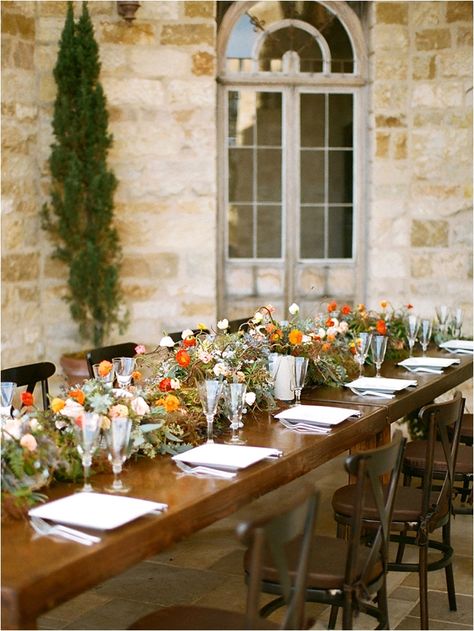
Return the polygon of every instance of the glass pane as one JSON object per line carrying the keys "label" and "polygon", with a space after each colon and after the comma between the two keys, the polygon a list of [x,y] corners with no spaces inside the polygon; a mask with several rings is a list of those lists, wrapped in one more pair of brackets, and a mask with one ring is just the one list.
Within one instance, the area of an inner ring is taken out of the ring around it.
{"label": "glass pane", "polygon": [[322,147],[325,143],[325,95],[321,94],[301,94],[300,101],[300,136],[301,146],[306,147]]}
{"label": "glass pane", "polygon": [[229,201],[244,201],[248,202],[253,201],[253,173],[254,169],[253,158],[253,149],[229,149]]}
{"label": "glass pane", "polygon": [[254,27],[248,15],[244,14],[240,18],[235,25],[229,39],[226,53],[226,57],[230,59],[238,59],[251,58],[254,44],[259,34]]}
{"label": "glass pane", "polygon": [[328,215],[328,258],[352,258],[353,211],[352,207],[330,207]]}
{"label": "glass pane", "polygon": [[230,258],[253,258],[253,211],[252,206],[231,205],[229,209],[228,218],[228,237],[229,241],[228,248],[228,254]]}
{"label": "glass pane", "polygon": [[305,150],[300,152],[301,159],[300,174],[301,198],[302,203],[319,203],[324,202],[324,151],[320,150]]}
{"label": "glass pane", "polygon": [[300,212],[300,258],[324,258],[324,207],[301,207]]}
{"label": "glass pane", "polygon": [[246,91],[239,92],[235,91],[230,91],[228,97],[229,136],[228,141],[229,146],[234,146],[253,145],[255,142],[255,136],[254,132],[255,126],[256,92]]}
{"label": "glass pane", "polygon": [[281,206],[263,206],[259,205],[257,208],[257,258],[281,258],[281,237],[282,231],[281,210]]}
{"label": "glass pane", "polygon": [[281,150],[277,149],[258,149],[257,154],[257,201],[264,201],[281,202]]}
{"label": "glass pane", "polygon": [[329,45],[331,53],[332,61],[331,71],[335,73],[352,73],[354,69],[352,45],[345,29],[339,20],[334,20],[324,34]]}
{"label": "glass pane", "polygon": [[333,202],[352,203],[352,175],[353,171],[352,156],[352,151],[330,151],[328,158],[328,184],[329,188],[328,195],[329,203]]}
{"label": "glass pane", "polygon": [[281,60],[286,51],[293,51],[297,53],[299,58],[299,70],[302,72],[322,72],[322,52],[314,36],[307,32],[296,26],[288,26],[272,32],[268,34],[260,50],[259,63],[259,69],[263,71],[277,71],[281,68],[281,64],[275,63]]}
{"label": "glass pane", "polygon": [[282,97],[281,93],[275,92],[259,92],[257,96],[257,141],[258,145],[266,145],[281,146],[282,108]]}
{"label": "glass pane", "polygon": [[352,147],[353,143],[353,96],[350,94],[329,94],[329,101],[328,109],[329,121],[329,146],[334,147]]}

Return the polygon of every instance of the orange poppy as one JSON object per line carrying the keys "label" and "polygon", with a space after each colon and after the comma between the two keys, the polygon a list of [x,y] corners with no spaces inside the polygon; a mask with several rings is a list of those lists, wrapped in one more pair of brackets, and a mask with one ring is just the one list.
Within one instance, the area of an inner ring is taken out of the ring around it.
{"label": "orange poppy", "polygon": [[187,367],[190,363],[190,357],[187,351],[183,349],[180,349],[176,354],[176,360],[179,365],[183,367]]}
{"label": "orange poppy", "polygon": [[381,319],[377,321],[376,325],[376,329],[379,335],[385,335],[387,332],[387,328],[385,320]]}
{"label": "orange poppy", "polygon": [[288,337],[290,344],[297,345],[301,344],[303,338],[303,334],[300,330],[296,329],[292,329],[294,330],[291,330]]}
{"label": "orange poppy", "polygon": [[351,313],[351,307],[348,305],[346,304],[342,307],[341,312],[343,315],[347,315]]}
{"label": "orange poppy", "polygon": [[34,404],[34,399],[33,394],[27,391],[21,393],[21,400],[22,404],[26,406],[30,406]]}
{"label": "orange poppy", "polygon": [[336,310],[337,309],[337,305],[336,301],[332,301],[332,302],[328,304],[327,309],[328,312],[330,313]]}
{"label": "orange poppy", "polygon": [[74,399],[81,405],[83,405],[85,400],[85,395],[83,391],[79,389],[75,390],[71,390],[69,393],[69,397]]}

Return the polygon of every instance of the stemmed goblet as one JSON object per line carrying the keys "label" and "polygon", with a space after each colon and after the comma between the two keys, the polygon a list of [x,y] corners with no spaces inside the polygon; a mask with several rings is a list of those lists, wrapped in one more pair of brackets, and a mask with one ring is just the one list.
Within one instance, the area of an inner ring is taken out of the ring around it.
{"label": "stemmed goblet", "polygon": [[293,357],[293,382],[291,388],[295,394],[295,403],[292,404],[292,406],[300,405],[301,395],[302,389],[303,389],[307,371],[308,363],[308,358],[302,357]]}
{"label": "stemmed goblet", "polygon": [[366,332],[362,332],[357,335],[355,342],[355,359],[359,366],[359,377],[362,377],[363,373],[363,367],[369,351],[371,343],[372,334]]}
{"label": "stemmed goblet", "polygon": [[440,331],[442,335],[445,335],[447,331],[447,326],[449,314],[449,310],[447,305],[441,305],[435,307],[436,314],[439,324]]}
{"label": "stemmed goblet", "polygon": [[371,350],[373,359],[376,366],[376,376],[377,378],[381,377],[380,370],[385,356],[387,345],[388,340],[387,336],[379,335],[373,335],[371,342]]}
{"label": "stemmed goblet", "polygon": [[240,422],[245,404],[246,384],[237,382],[227,384],[223,387],[225,406],[231,422],[232,436],[230,440],[224,441],[228,444],[234,444],[241,445],[246,443],[246,441],[240,438],[239,433]]}
{"label": "stemmed goblet", "polygon": [[114,474],[114,479],[112,485],[106,488],[107,491],[114,493],[124,493],[128,491],[129,487],[125,486],[119,476],[122,470],[122,466],[129,454],[129,450],[131,429],[131,421],[129,417],[113,417],[110,426],[106,433],[106,439],[108,451],[108,458],[112,465],[112,469]]}
{"label": "stemmed goblet", "polygon": [[1,402],[2,412],[6,412],[6,409],[11,407],[13,400],[14,394],[17,384],[14,382],[1,382]]}
{"label": "stemmed goblet", "polygon": [[422,319],[420,325],[420,339],[419,339],[422,349],[423,355],[425,355],[429,344],[431,339],[432,331],[432,319]]}
{"label": "stemmed goblet", "polygon": [[455,309],[454,314],[452,321],[453,336],[455,339],[459,339],[461,335],[462,326],[463,322],[463,309],[459,307]]}
{"label": "stemmed goblet", "polygon": [[113,365],[118,384],[120,388],[124,388],[128,386],[131,382],[133,374],[135,367],[135,358],[129,357],[121,357],[117,358],[113,358]]}
{"label": "stemmed goblet", "polygon": [[197,388],[203,409],[207,422],[207,443],[213,443],[213,427],[214,417],[216,413],[218,403],[223,389],[223,385],[222,381],[208,379],[197,383]]}
{"label": "stemmed goblet", "polygon": [[77,449],[81,457],[84,474],[84,483],[82,488],[77,490],[80,492],[92,492],[93,488],[89,481],[90,468],[92,464],[92,457],[98,445],[98,440],[100,428],[100,421],[98,413],[84,412],[75,421],[74,426],[76,435]]}
{"label": "stemmed goblet", "polygon": [[412,357],[413,350],[417,337],[420,324],[419,317],[411,313],[407,318],[406,325],[408,345],[409,345],[409,356]]}

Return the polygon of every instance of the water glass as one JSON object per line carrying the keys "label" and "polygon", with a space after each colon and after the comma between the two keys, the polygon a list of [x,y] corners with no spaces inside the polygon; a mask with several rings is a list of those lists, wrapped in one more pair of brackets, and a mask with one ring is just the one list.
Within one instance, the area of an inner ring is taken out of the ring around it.
{"label": "water glass", "polygon": [[360,332],[357,336],[354,342],[355,344],[355,359],[359,366],[359,377],[362,377],[363,373],[363,366],[366,360],[371,344],[372,334],[365,332]]}
{"label": "water glass", "polygon": [[459,307],[455,309],[452,321],[452,325],[453,337],[458,340],[461,336],[463,320],[463,309]]}
{"label": "water glass", "polygon": [[294,357],[293,368],[293,382],[291,388],[295,393],[295,403],[291,405],[295,406],[300,404],[301,394],[304,384],[306,376],[308,365],[308,358],[302,357]]}
{"label": "water glass", "polygon": [[1,382],[1,407],[4,408],[11,406],[13,401],[14,394],[17,384],[14,382]]}
{"label": "water glass", "polygon": [[432,331],[432,319],[422,319],[420,325],[420,335],[419,339],[422,349],[423,355],[425,355],[429,344],[431,339]]}
{"label": "water glass", "polygon": [[410,314],[407,318],[406,325],[407,337],[409,348],[409,354],[411,358],[413,350],[417,337],[420,324],[419,318],[415,314]]}
{"label": "water glass", "polygon": [[99,380],[105,384],[109,384],[112,385],[114,381],[115,377],[115,371],[113,365],[110,370],[107,374],[103,374],[103,369],[100,368],[100,363],[95,363],[97,364],[93,364],[93,369],[94,377]]}
{"label": "water glass", "polygon": [[89,481],[90,468],[92,464],[92,457],[97,448],[100,428],[100,419],[97,413],[86,412],[75,420],[74,425],[76,435],[77,449],[81,457],[84,474],[84,483],[82,488],[77,490],[81,492],[92,492],[93,488]]}
{"label": "water glass", "polygon": [[124,388],[128,386],[131,382],[134,370],[135,370],[135,358],[129,357],[121,357],[117,358],[113,358],[113,365],[118,384],[120,388]]}
{"label": "water glass", "polygon": [[436,314],[438,321],[441,334],[446,334],[449,315],[449,310],[447,305],[441,305],[435,307]]}
{"label": "water glass", "polygon": [[245,405],[246,385],[245,383],[230,383],[225,385],[223,391],[226,411],[231,422],[232,435],[231,439],[225,442],[228,444],[236,444],[241,445],[246,443],[246,441],[240,438],[239,433],[240,422]]}
{"label": "water glass", "polygon": [[381,377],[380,370],[385,357],[386,350],[387,346],[388,338],[387,336],[377,335],[372,335],[371,346],[372,357],[376,367],[376,376],[377,378]]}
{"label": "water glass", "polygon": [[114,493],[126,493],[130,488],[125,486],[119,476],[122,470],[122,466],[129,454],[131,427],[131,421],[129,417],[116,417],[111,419],[110,427],[106,433],[106,439],[108,451],[108,458],[112,465],[112,469],[114,474],[114,479],[112,485],[106,488],[107,491]]}
{"label": "water glass", "polygon": [[197,383],[197,387],[203,410],[206,417],[207,425],[207,443],[213,443],[213,424],[215,415],[217,410],[217,406],[223,389],[223,382],[218,380],[205,380]]}

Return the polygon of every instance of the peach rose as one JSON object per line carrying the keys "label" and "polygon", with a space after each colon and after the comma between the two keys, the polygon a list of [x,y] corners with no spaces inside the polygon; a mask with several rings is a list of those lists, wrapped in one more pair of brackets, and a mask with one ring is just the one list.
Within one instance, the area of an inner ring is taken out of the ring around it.
{"label": "peach rose", "polygon": [[36,450],[37,446],[37,442],[35,438],[32,434],[26,433],[28,434],[23,435],[20,440],[20,445],[24,448],[31,452]]}

